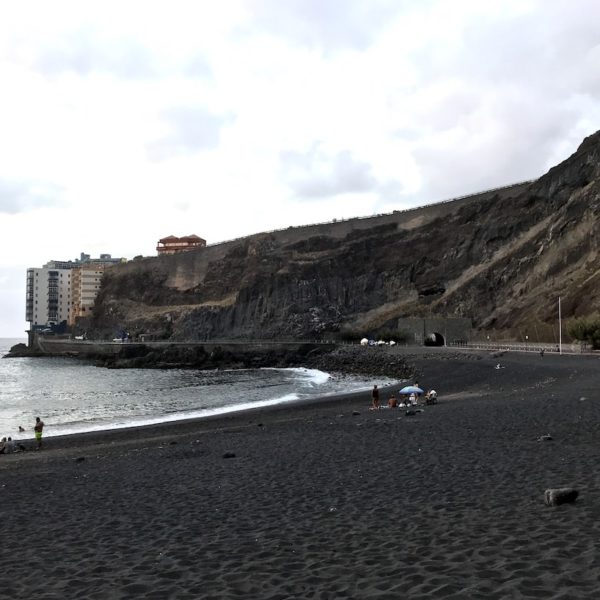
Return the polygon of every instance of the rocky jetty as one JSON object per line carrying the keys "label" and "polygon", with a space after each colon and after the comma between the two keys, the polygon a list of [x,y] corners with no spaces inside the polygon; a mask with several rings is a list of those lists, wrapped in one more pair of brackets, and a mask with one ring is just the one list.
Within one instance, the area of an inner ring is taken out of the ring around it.
{"label": "rocky jetty", "polygon": [[190,346],[176,345],[157,348],[141,345],[125,346],[117,356],[98,356],[94,359],[99,366],[110,368],[175,368],[220,369],[278,367],[282,368],[301,367],[318,369],[327,372],[376,376],[404,379],[415,375],[415,370],[402,354],[390,348],[366,348],[355,345],[336,346],[324,344],[304,344],[292,349],[283,346],[264,349],[241,346],[237,349],[217,347],[207,351],[201,346]]}
{"label": "rocky jetty", "polygon": [[2,356],[5,358],[10,358],[35,357],[44,356],[44,354],[38,350],[33,348],[29,348],[26,344],[22,343],[17,344],[12,346],[7,354]]}

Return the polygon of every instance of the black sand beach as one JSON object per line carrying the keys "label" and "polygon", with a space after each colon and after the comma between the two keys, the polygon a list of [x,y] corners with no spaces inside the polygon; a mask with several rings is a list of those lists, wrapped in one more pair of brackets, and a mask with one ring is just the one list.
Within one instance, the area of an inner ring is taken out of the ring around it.
{"label": "black sand beach", "polygon": [[[408,357],[418,366],[420,385],[437,389],[440,402],[410,417],[401,409],[369,410],[369,393],[234,414],[203,420],[45,440],[45,449],[0,457],[2,525],[0,588],[3,597],[47,599],[84,598],[222,599],[503,598],[600,598],[600,425],[599,357],[508,353],[498,358],[487,354],[446,352],[442,349]],[[551,508],[544,505],[544,490],[571,485],[581,491],[577,503]],[[547,433],[553,440],[539,441]]]}

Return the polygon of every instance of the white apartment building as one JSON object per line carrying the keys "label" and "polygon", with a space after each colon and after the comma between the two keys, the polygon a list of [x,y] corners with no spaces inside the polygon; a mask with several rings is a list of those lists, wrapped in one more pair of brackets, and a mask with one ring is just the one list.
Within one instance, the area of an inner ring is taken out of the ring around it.
{"label": "white apartment building", "polygon": [[26,296],[26,318],[33,330],[42,326],[56,325],[64,321],[68,321],[70,314],[71,292],[71,269],[63,269],[51,268],[46,265],[42,268],[28,268],[27,273]]}
{"label": "white apartment building", "polygon": [[77,317],[90,315],[105,268],[125,261],[121,258],[113,259],[110,254],[103,254],[97,259],[92,259],[89,255],[82,253],[81,258],[74,261],[50,261],[41,268],[28,268],[27,273],[26,298],[26,318],[32,331],[59,324],[66,320],[68,325],[73,325]]}

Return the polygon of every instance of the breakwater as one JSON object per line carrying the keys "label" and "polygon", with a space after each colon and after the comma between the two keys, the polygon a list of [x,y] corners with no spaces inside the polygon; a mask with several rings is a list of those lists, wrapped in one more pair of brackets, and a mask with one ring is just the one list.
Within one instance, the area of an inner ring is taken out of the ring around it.
{"label": "breakwater", "polygon": [[175,368],[212,369],[240,369],[305,367],[328,372],[382,376],[400,379],[413,376],[414,370],[399,347],[369,347],[319,342],[267,342],[263,341],[209,342],[118,342],[90,341],[40,337],[28,348],[23,344],[12,349],[8,356],[13,357],[23,356],[70,357],[88,360],[99,366],[110,368],[144,368],[167,369]]}

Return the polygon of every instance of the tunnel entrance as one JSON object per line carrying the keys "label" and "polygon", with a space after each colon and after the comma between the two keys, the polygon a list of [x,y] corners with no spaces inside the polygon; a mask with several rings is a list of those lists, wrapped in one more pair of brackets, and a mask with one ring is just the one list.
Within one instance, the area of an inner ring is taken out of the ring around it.
{"label": "tunnel entrance", "polygon": [[437,332],[434,332],[427,335],[425,339],[425,346],[445,346],[445,340],[443,335]]}

